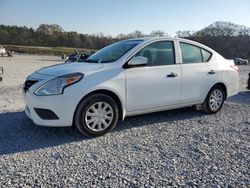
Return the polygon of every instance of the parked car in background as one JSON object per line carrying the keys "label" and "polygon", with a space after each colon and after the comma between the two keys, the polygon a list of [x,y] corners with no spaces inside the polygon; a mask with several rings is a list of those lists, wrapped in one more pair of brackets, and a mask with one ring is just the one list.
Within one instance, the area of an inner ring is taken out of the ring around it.
{"label": "parked car in background", "polygon": [[199,43],[185,39],[173,38],[139,38],[120,41],[104,48],[93,54],[83,62],[70,63],[53,66],[41,69],[35,72],[28,77],[23,87],[24,98],[26,106],[25,111],[28,117],[32,119],[35,124],[45,126],[71,126],[75,124],[78,130],[82,133],[89,136],[99,136],[111,131],[116,125],[119,118],[123,120],[126,116],[130,116],[184,107],[194,106],[210,114],[218,112],[222,107],[225,100],[230,96],[237,94],[239,87],[239,80],[238,67],[231,61],[226,60],[219,54],[210,48]]}
{"label": "parked car in background", "polygon": [[248,60],[246,59],[238,58],[234,58],[234,63],[237,65],[247,65],[248,64]]}
{"label": "parked car in background", "polygon": [[12,52],[7,50],[2,46],[0,46],[0,56],[5,57],[12,57],[13,55],[13,53]]}
{"label": "parked car in background", "polygon": [[6,52],[5,48],[2,46],[0,46],[0,55],[7,53]]}
{"label": "parked car in background", "polygon": [[5,72],[4,71],[3,67],[0,67],[0,81],[4,80],[3,79],[1,75]]}
{"label": "parked car in background", "polygon": [[71,54],[67,56],[66,59],[65,63],[76,62],[80,62],[84,61],[81,59],[79,54]]}
{"label": "parked car in background", "polygon": [[81,52],[81,53],[77,51],[76,50],[74,54],[67,55],[69,56],[67,57],[65,63],[77,62],[81,62],[85,61],[88,57],[94,53],[94,51],[86,52]]}

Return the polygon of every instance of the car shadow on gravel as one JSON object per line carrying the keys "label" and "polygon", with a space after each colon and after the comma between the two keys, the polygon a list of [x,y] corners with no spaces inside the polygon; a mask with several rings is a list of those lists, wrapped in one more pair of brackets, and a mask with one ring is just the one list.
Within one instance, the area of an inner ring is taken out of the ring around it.
{"label": "car shadow on gravel", "polygon": [[238,94],[231,97],[229,97],[227,101],[235,103],[244,104],[250,105],[250,90],[248,91],[243,91],[238,93]]}
{"label": "car shadow on gravel", "polygon": [[[75,127],[68,127],[60,128],[46,127],[36,126],[31,120],[27,118],[24,112],[10,112],[6,113],[0,113],[0,155],[6,154],[10,154],[55,146],[73,142],[81,141],[89,139],[96,139],[94,138],[89,138],[81,134],[77,131]],[[197,111],[192,108],[185,108],[181,109],[159,112],[150,114],[128,117],[124,121],[120,121],[117,126],[112,132],[119,132],[124,130],[133,128],[138,127],[147,126],[151,124],[156,124],[171,121],[176,121],[185,119],[189,119],[200,116],[204,115],[204,113]]]}
{"label": "car shadow on gravel", "polygon": [[45,127],[37,126],[29,119],[27,117],[24,112],[9,112],[7,113],[0,113],[0,155],[21,152],[44,148],[46,147],[50,147],[67,143],[83,140],[88,138],[81,135],[75,128],[71,127],[61,128]]}
{"label": "car shadow on gravel", "polygon": [[164,111],[152,113],[141,115],[126,117],[125,121],[119,123],[115,129],[115,130],[112,131],[122,131],[125,129],[129,129],[137,127],[141,127],[154,124],[158,124],[171,122],[176,121],[186,120],[207,115],[202,111],[198,111],[194,109],[196,108],[190,107],[186,107],[188,108],[183,108],[171,110]]}

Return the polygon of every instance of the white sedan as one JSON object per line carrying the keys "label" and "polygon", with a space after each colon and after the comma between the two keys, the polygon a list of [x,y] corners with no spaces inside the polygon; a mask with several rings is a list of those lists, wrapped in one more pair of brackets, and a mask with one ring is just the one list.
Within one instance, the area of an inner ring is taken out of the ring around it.
{"label": "white sedan", "polygon": [[32,119],[35,124],[45,126],[69,126],[76,125],[77,129],[82,133],[89,136],[100,136],[110,131],[116,126],[118,119],[123,119],[127,116],[142,114],[184,107],[193,106],[203,110],[208,113],[215,113],[219,111],[227,97],[237,94],[239,86],[239,70],[232,62],[225,59],[216,52],[208,47],[196,42],[188,40],[176,38],[141,38],[120,41],[102,49],[90,56],[85,62],[81,62],[62,64],[41,69],[35,72],[28,77],[24,85],[23,92],[26,105],[25,111],[28,117]]}

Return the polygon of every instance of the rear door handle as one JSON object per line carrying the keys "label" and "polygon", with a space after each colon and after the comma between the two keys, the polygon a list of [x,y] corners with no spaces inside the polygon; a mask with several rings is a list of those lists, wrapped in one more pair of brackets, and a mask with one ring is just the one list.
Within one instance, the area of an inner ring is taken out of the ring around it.
{"label": "rear door handle", "polygon": [[171,72],[170,74],[166,75],[166,77],[171,78],[173,78],[179,76],[175,73]]}
{"label": "rear door handle", "polygon": [[213,70],[211,70],[207,73],[212,74],[214,74],[217,73]]}

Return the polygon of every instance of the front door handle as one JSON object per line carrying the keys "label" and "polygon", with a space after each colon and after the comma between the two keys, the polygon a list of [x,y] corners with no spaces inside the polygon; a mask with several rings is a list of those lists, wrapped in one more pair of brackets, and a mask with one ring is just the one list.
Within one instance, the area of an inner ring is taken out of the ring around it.
{"label": "front door handle", "polygon": [[211,70],[207,73],[212,74],[214,74],[217,73],[213,70]]}
{"label": "front door handle", "polygon": [[172,72],[170,74],[166,75],[166,77],[171,78],[177,77],[178,75],[176,73]]}

